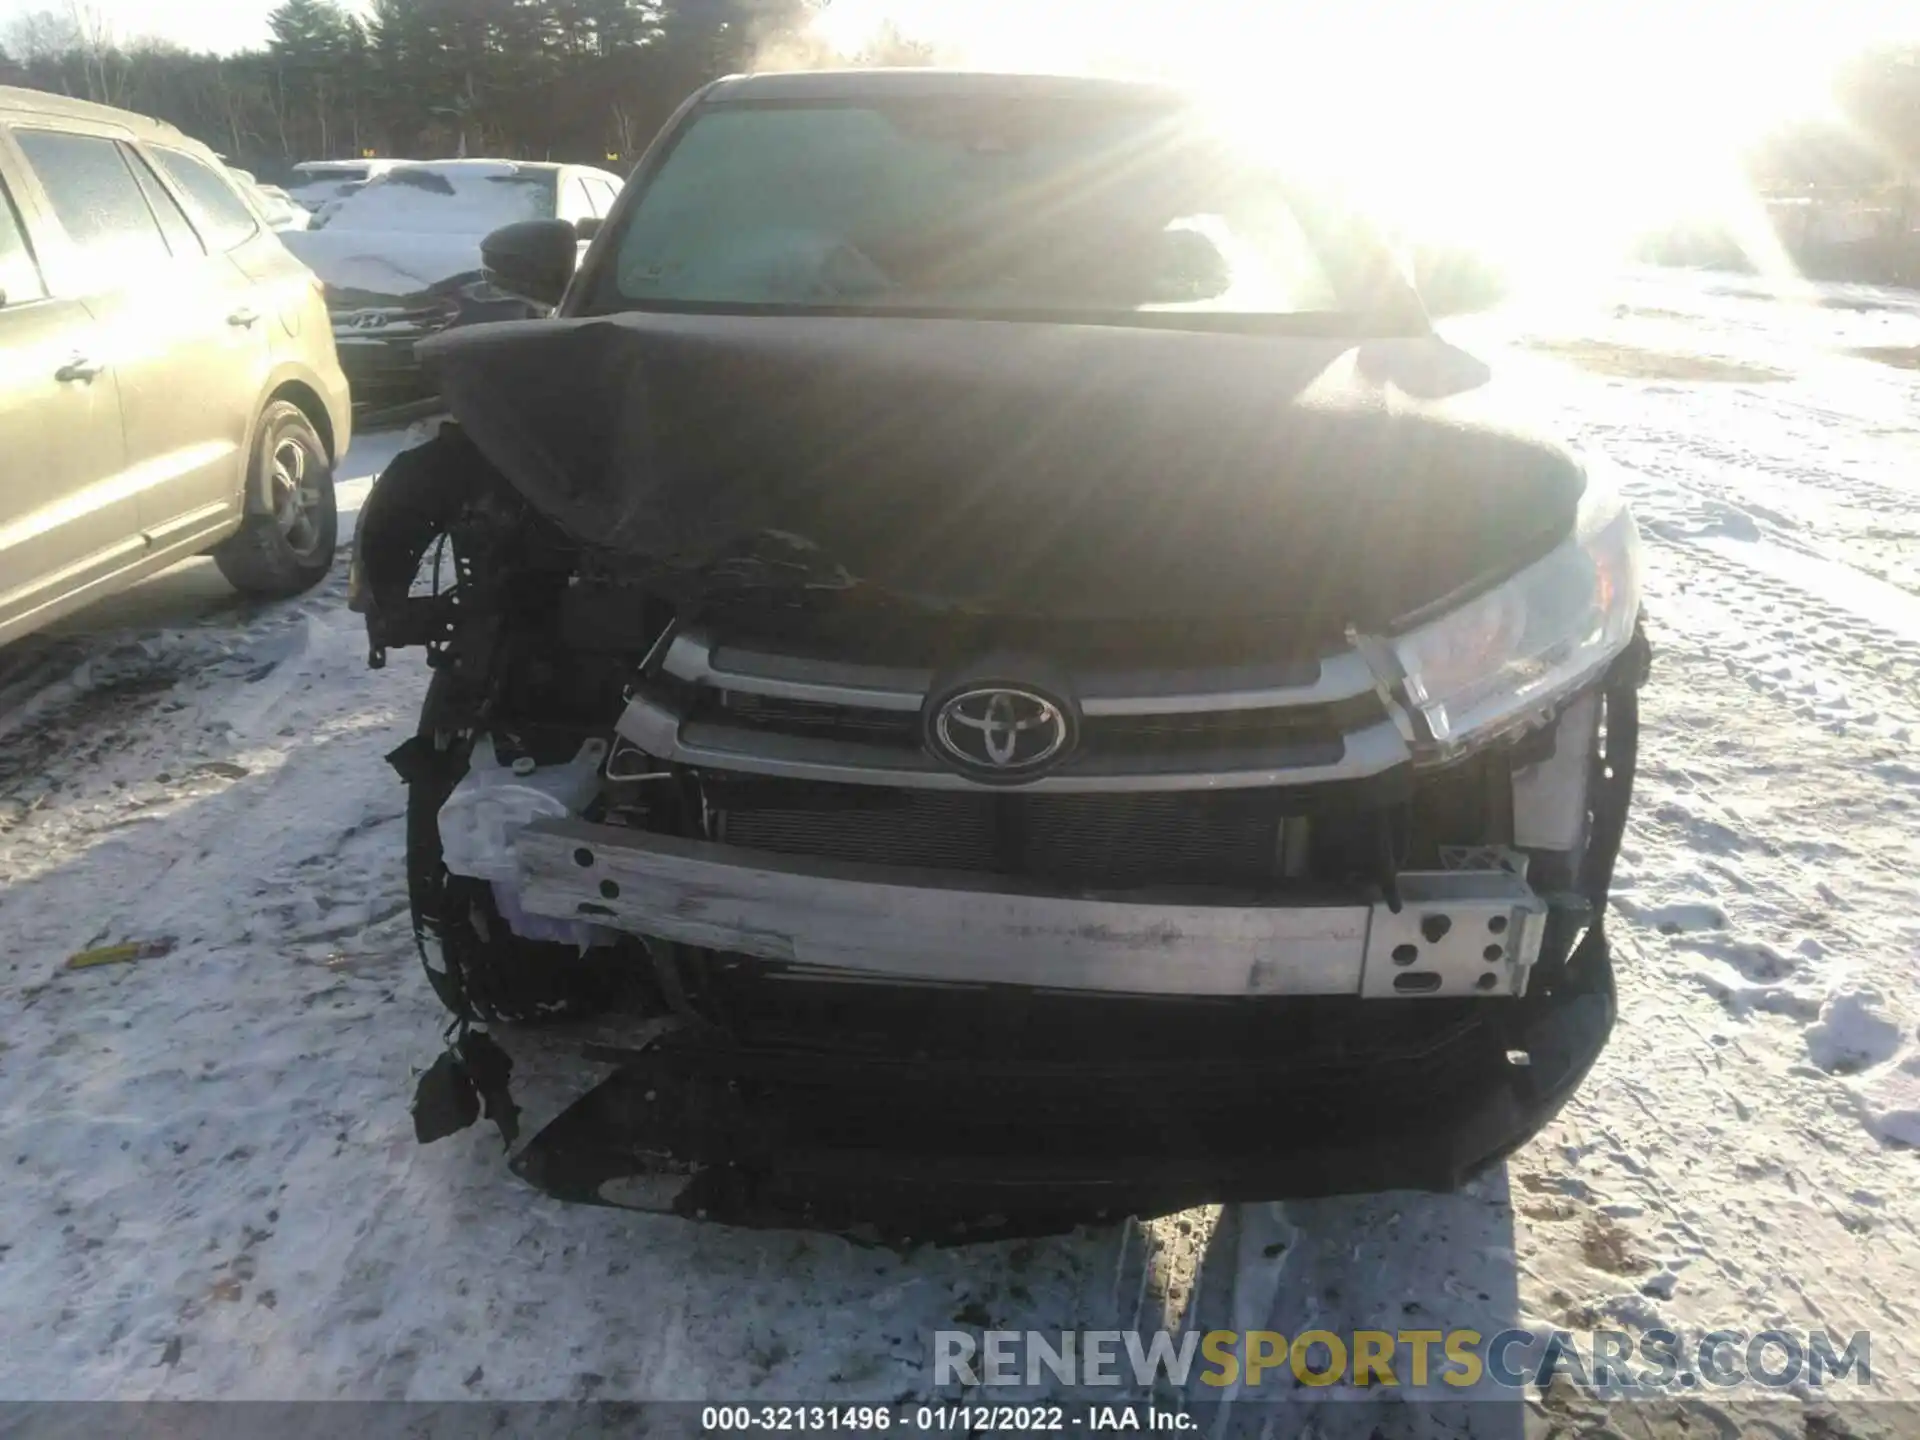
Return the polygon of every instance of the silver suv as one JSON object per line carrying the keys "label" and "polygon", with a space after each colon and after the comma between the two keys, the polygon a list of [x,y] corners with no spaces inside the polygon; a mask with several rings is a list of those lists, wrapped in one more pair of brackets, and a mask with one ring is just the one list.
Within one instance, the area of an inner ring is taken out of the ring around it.
{"label": "silver suv", "polygon": [[210,549],[226,577],[244,592],[279,596],[309,589],[330,570],[337,532],[332,473],[350,438],[350,402],[317,283],[249,206],[211,151],[165,124],[107,107],[0,86],[0,457],[0,644],[181,559]]}

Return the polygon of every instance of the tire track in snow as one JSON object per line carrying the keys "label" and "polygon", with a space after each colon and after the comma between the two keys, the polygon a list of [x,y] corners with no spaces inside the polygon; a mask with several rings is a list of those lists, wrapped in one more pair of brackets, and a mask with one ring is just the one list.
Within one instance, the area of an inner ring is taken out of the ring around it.
{"label": "tire track in snow", "polygon": [[[1796,562],[1804,553],[1911,587],[1920,498],[1911,427],[1890,421],[1895,389],[1837,390],[1825,371],[1764,391],[1615,385],[1562,377],[1556,400],[1570,429],[1619,462],[1649,547],[1648,615],[1656,646],[1654,678],[1644,698],[1641,779],[1616,891],[1622,1021],[1589,1081],[1548,1133],[1513,1159],[1514,1175],[1552,1197],[1520,1229],[1524,1289],[1537,1324],[1761,1328],[1769,1316],[1801,1325],[1872,1329],[1891,1375],[1917,1374],[1905,1298],[1920,1291],[1910,1154],[1881,1139],[1871,1087],[1914,1057],[1920,942],[1911,876],[1920,872],[1920,767],[1913,754],[1920,648],[1910,630]],[[1598,1212],[1626,1230],[1653,1268],[1615,1277],[1582,1257],[1582,1228]],[[1847,1019],[1864,1013],[1902,1048],[1871,1047],[1865,1077],[1827,1068],[1846,1055]]]}
{"label": "tire track in snow", "polygon": [[[1645,423],[1588,421],[1580,427],[1611,452],[1633,457],[1630,463],[1658,478],[1688,486],[1702,494],[1737,504],[1793,503],[1799,498],[1817,499],[1823,509],[1831,510],[1835,503],[1883,517],[1909,515],[1920,500],[1920,485],[1907,485],[1869,473],[1890,471],[1900,457],[1894,453],[1870,465],[1848,460],[1831,461],[1799,436],[1772,436],[1787,447],[1780,453],[1771,452],[1758,440],[1733,446],[1706,432],[1681,428],[1651,430]],[[1891,446],[1890,452],[1911,447]]]}
{"label": "tire track in snow", "polygon": [[1905,738],[1920,690],[1920,642],[1855,610],[1736,557],[1739,547],[1668,534],[1659,537],[1671,560],[1655,583],[1657,590],[1687,606],[1689,633],[1684,639],[1739,670],[1753,689],[1783,704],[1800,717],[1828,724],[1878,726],[1889,739]]}

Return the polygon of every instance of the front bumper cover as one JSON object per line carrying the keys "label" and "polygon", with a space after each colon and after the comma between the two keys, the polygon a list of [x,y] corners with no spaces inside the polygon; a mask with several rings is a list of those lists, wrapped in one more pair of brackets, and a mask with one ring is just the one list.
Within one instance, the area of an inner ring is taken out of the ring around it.
{"label": "front bumper cover", "polygon": [[[1605,932],[1594,925],[1574,954],[1560,987],[1522,1000],[1394,1005],[1399,1014],[1432,1016],[1433,1035],[1389,1051],[1368,1046],[1341,1062],[1334,1044],[1295,1064],[1284,1049],[1223,1060],[1103,1064],[860,1056],[789,1048],[748,1049],[712,1034],[677,1030],[637,1053],[596,1052],[615,1072],[542,1129],[513,1159],[515,1172],[555,1197],[754,1227],[826,1229],[858,1239],[964,1241],[1043,1233],[1124,1216],[1167,1213],[1201,1203],[1302,1198],[1403,1188],[1448,1191],[1530,1138],[1562,1107],[1603,1047],[1616,1014]],[[1324,1002],[1382,1010],[1380,1002]]]}

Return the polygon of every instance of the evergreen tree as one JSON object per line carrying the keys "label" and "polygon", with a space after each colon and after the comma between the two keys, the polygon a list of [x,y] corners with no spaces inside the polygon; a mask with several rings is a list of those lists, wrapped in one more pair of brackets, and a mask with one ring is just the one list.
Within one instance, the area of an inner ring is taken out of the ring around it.
{"label": "evergreen tree", "polygon": [[[282,178],[292,162],[371,153],[428,157],[462,153],[570,160],[625,168],[689,92],[719,75],[749,68],[783,32],[803,26],[817,0],[369,0],[362,17],[343,0],[281,0],[268,19],[265,47],[219,57],[160,46],[116,44],[55,9],[28,13],[3,28],[8,79],[58,92],[104,99],[172,121],[263,178]],[[897,60],[914,54],[910,41],[890,42],[865,60]]]}
{"label": "evergreen tree", "polygon": [[268,54],[275,63],[279,106],[278,127],[287,147],[322,158],[333,158],[349,139],[335,122],[344,97],[349,36],[354,23],[334,0],[284,0],[268,17],[269,40]]}

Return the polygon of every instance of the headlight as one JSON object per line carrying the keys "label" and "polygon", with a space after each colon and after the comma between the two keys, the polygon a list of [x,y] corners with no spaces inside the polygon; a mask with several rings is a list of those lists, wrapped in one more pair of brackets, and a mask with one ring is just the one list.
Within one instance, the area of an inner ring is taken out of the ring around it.
{"label": "headlight", "polygon": [[1416,744],[1422,760],[1438,760],[1523,725],[1599,675],[1630,643],[1641,604],[1641,558],[1638,531],[1622,497],[1598,468],[1590,468],[1573,535],[1547,556],[1500,585],[1435,619],[1383,641],[1401,673],[1399,693],[1429,731]]}

